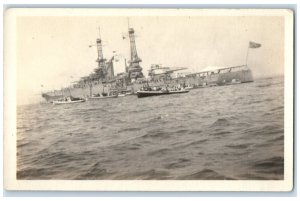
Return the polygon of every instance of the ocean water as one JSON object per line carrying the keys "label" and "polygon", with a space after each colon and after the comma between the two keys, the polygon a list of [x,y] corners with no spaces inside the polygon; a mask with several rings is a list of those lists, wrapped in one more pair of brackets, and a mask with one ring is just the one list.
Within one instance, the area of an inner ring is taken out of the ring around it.
{"label": "ocean water", "polygon": [[114,99],[106,99],[75,104],[63,105],[41,104],[17,107],[17,179],[42,179],[97,180],[112,179],[121,180],[125,179],[154,180],[222,180],[226,179],[249,180],[283,180],[284,168],[284,88],[283,77],[270,77],[256,80],[252,83],[198,89],[192,90],[186,94],[140,98],[133,96],[121,97]]}

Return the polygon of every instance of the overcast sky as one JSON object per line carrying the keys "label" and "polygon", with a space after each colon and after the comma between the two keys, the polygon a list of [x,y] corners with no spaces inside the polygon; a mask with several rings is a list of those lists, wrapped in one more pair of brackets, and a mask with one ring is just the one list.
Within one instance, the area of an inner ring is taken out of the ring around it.
{"label": "overcast sky", "polygon": [[[138,17],[130,17],[130,27],[134,28],[136,33],[136,43],[138,54],[142,60],[141,64],[145,76],[151,64],[161,64],[172,67],[188,67],[188,72],[196,72],[208,66],[229,66],[242,65],[246,63],[246,56],[249,40],[262,44],[261,48],[249,50],[248,65],[253,71],[254,79],[258,77],[283,74],[284,56],[284,17],[219,17],[203,16],[158,17],[152,16],[146,17],[140,16]],[[115,73],[124,72],[124,57],[128,60],[130,52],[128,39],[123,40],[121,35],[128,34],[127,17],[37,17],[18,17],[17,22],[17,90],[18,103],[26,103],[36,100],[40,100],[41,91],[57,89],[67,85],[83,76],[90,74],[97,65],[95,61],[97,57],[96,47],[89,48],[89,45],[94,44],[99,34],[97,27],[101,26],[101,36],[104,43],[103,47],[104,57],[108,59],[112,56],[112,51],[117,51],[121,56],[119,62],[114,62]]]}

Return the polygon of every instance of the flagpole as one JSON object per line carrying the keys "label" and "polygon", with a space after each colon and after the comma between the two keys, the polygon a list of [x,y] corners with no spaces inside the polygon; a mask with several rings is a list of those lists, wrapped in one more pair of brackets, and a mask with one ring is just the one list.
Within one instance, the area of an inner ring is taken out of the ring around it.
{"label": "flagpole", "polygon": [[248,46],[246,57],[246,67],[247,65],[248,59],[249,47],[249,43]]}

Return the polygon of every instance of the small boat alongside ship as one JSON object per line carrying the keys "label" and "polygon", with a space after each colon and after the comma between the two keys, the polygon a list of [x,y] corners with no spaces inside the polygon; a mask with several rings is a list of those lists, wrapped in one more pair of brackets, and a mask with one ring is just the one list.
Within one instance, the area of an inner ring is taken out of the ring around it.
{"label": "small boat alongside ship", "polygon": [[66,97],[62,99],[52,101],[53,104],[55,105],[68,104],[81,103],[86,101],[85,99],[81,98],[77,98],[70,96],[68,97]]}
{"label": "small boat alongside ship", "polygon": [[118,97],[123,97],[131,95],[134,95],[134,92],[131,90],[122,90],[118,93]]}
{"label": "small boat alongside ship", "polygon": [[105,99],[114,98],[118,98],[118,95],[103,96],[102,95],[100,96],[95,96],[89,97],[86,99],[91,100],[96,100]]}
{"label": "small boat alongside ship", "polygon": [[89,100],[96,100],[105,99],[114,98],[118,98],[118,92],[116,90],[112,90],[107,93],[104,93],[104,92],[100,94],[94,94],[90,97],[86,98]]}
{"label": "small boat alongside ship", "polygon": [[163,91],[164,90],[160,90],[158,91],[137,91],[137,97],[140,98],[154,96],[166,95],[179,94],[187,93],[190,91],[188,90],[172,91],[167,91],[169,90]]}
{"label": "small boat alongside ship", "polygon": [[189,90],[179,86],[180,87],[175,87],[171,88],[167,87],[154,87],[144,86],[136,93],[138,98],[148,97],[153,96],[168,95],[177,94],[181,94],[188,93],[189,91]]}

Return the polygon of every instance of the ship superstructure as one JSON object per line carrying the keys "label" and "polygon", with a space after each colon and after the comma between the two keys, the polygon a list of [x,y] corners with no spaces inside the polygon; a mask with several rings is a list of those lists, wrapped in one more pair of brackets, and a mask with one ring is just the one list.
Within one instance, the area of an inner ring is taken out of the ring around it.
{"label": "ship superstructure", "polygon": [[71,86],[57,90],[41,94],[48,102],[50,102],[65,96],[82,97],[92,97],[98,94],[107,94],[112,90],[120,92],[125,91],[137,92],[142,87],[146,85],[151,87],[167,85],[170,87],[179,85],[192,87],[195,88],[199,87],[223,85],[249,82],[253,82],[252,72],[250,68],[246,65],[226,67],[210,67],[196,73],[174,73],[177,71],[188,69],[185,67],[164,67],[160,64],[153,64],[148,72],[148,78],[146,79],[143,74],[143,68],[139,65],[142,61],[138,55],[135,40],[135,33],[133,28],[128,28],[130,49],[130,59],[127,63],[125,58],[124,72],[114,75],[114,61],[118,60],[116,53],[107,61],[104,57],[102,47],[102,40],[99,33],[99,38],[96,39],[97,55],[97,66],[91,74],[87,76],[81,77],[81,79]]}
{"label": "ship superstructure", "polygon": [[186,67],[164,67],[160,64],[152,64],[150,70],[148,70],[148,75],[150,79],[150,81],[153,81],[164,80],[172,79],[176,76],[171,76],[175,73],[174,72],[187,69]]}
{"label": "ship superstructure", "polygon": [[114,69],[113,64],[114,56],[107,62],[103,55],[102,42],[101,38],[99,38],[96,40],[97,52],[98,56],[96,60],[96,61],[98,64],[98,66],[90,76],[90,80],[102,82],[106,82],[114,78]]}
{"label": "ship superstructure", "polygon": [[131,57],[129,61],[129,65],[130,66],[126,67],[126,71],[128,74],[130,81],[132,82],[138,79],[139,78],[143,78],[144,76],[142,72],[143,69],[142,68],[139,63],[142,61],[139,57],[137,53],[136,45],[135,40],[134,30],[133,28],[129,28],[129,32],[130,48],[130,55]]}
{"label": "ship superstructure", "polygon": [[114,55],[108,60],[104,58],[103,51],[102,46],[103,48],[101,36],[100,38],[100,35],[96,40],[96,45],[90,45],[90,47],[95,46],[97,47],[97,56],[96,63],[97,61],[97,66],[92,73],[91,73],[87,76],[81,77],[81,79],[74,84],[72,88],[82,88],[86,86],[90,86],[90,96],[92,93],[92,89],[93,85],[98,84],[100,84],[108,82],[114,79],[115,75],[114,74],[114,67],[113,62],[115,57]]}

